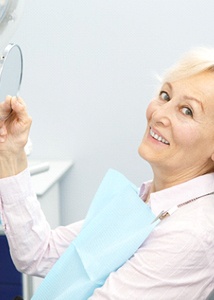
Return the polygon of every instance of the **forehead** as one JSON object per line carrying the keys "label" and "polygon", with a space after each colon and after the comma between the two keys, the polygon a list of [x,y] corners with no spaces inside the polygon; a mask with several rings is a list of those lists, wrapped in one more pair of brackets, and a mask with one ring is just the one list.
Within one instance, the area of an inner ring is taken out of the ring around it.
{"label": "forehead", "polygon": [[165,83],[164,85],[168,85],[172,92],[180,95],[185,94],[187,97],[192,98],[190,97],[196,98],[203,103],[207,103],[214,104],[214,72],[210,71],[205,71],[198,74],[185,78],[180,79],[176,81]]}

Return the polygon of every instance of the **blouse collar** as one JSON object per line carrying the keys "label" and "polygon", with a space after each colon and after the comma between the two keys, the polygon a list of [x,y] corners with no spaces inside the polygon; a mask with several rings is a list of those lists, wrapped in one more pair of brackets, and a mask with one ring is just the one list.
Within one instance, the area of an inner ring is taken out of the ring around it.
{"label": "blouse collar", "polygon": [[[209,173],[204,175],[200,176],[188,181],[166,189],[156,192],[150,194],[150,199],[149,204],[150,202],[151,209],[155,215],[159,214],[163,210],[168,210],[174,206],[195,198],[201,196],[205,195],[209,193],[214,192],[214,173]],[[148,181],[143,183],[140,189],[139,195],[144,201],[147,197],[151,186],[152,181]]]}

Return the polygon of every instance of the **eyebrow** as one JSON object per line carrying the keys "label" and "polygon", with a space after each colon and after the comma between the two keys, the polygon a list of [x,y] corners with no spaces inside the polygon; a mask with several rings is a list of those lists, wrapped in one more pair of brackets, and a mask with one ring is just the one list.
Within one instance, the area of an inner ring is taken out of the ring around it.
{"label": "eyebrow", "polygon": [[[183,96],[185,100],[192,100],[196,102],[197,102],[197,103],[201,108],[204,113],[204,108],[202,102],[196,98],[195,98],[191,96],[183,95],[185,96]],[[171,83],[170,82],[166,82],[165,81],[164,86],[165,84],[169,86],[169,87],[173,92],[173,87]]]}

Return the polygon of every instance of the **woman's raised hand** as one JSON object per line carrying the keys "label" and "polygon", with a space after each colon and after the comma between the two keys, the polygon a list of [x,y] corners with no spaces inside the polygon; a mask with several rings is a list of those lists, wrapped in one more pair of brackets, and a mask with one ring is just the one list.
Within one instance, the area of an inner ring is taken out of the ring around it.
{"label": "woman's raised hand", "polygon": [[15,175],[24,170],[27,166],[27,160],[24,148],[27,142],[31,124],[33,119],[28,115],[24,101],[20,98],[16,97],[7,96],[5,101],[0,104],[0,178],[6,177],[10,176]]}

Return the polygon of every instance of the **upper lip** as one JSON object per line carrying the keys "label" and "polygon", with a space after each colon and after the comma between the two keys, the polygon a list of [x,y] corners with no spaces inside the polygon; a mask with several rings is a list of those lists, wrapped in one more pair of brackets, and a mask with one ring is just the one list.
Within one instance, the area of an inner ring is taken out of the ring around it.
{"label": "upper lip", "polygon": [[150,126],[149,132],[152,137],[164,143],[169,145],[170,144],[168,140],[160,133],[155,129],[151,127]]}

